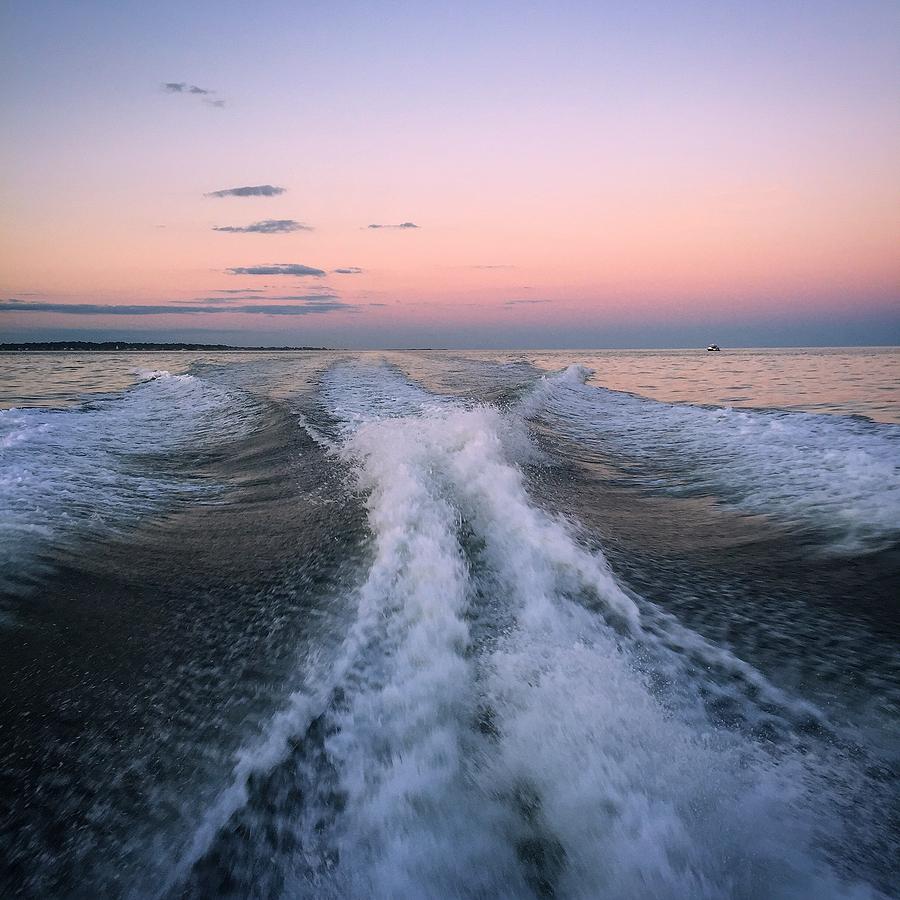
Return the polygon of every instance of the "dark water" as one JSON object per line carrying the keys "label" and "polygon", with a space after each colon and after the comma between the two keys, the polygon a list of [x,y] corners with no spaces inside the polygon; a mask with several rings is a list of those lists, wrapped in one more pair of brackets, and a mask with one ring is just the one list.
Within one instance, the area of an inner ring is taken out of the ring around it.
{"label": "dark water", "polygon": [[896,350],[633,353],[34,354],[0,356],[0,462],[0,895],[37,897],[883,897],[897,894],[900,592],[900,355]]}

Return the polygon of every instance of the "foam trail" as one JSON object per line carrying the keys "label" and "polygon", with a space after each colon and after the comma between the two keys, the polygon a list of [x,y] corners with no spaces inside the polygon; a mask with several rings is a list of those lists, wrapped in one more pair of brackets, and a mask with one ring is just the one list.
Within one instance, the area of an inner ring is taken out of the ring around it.
{"label": "foam trail", "polygon": [[382,619],[355,671],[356,685],[333,719],[337,732],[326,742],[348,804],[335,832],[342,858],[354,861],[343,886],[354,896],[417,897],[424,891],[453,895],[462,872],[469,872],[469,887],[477,893],[504,882],[511,886],[518,882],[514,857],[499,838],[503,815],[470,791],[466,753],[477,742],[469,721],[474,702],[473,670],[467,657],[470,641],[465,615],[468,603],[468,572],[457,537],[458,514],[434,469],[440,461],[443,439],[436,445],[416,419],[363,425],[346,444],[345,454],[359,465],[360,486],[368,492],[369,523],[375,537],[376,555],[360,597],[362,615]]}
{"label": "foam trail", "polygon": [[[645,644],[671,665],[675,654],[642,627],[636,607],[615,583],[603,558],[580,549],[561,524],[551,521],[528,502],[519,470],[507,461],[502,436],[506,425],[496,410],[428,411],[412,420],[362,426],[350,446],[364,444],[370,464],[390,444],[389,465],[369,475],[373,495],[415,453],[431,457],[431,464],[414,472],[453,495],[463,517],[483,541],[489,569],[505,582],[516,624],[495,650],[478,660],[480,701],[492,708],[499,752],[473,773],[484,794],[531,806],[519,845],[543,841],[541,878],[553,877],[552,854],[566,861],[557,877],[562,895],[588,897],[605,888],[614,896],[752,896],[762,888],[771,896],[868,896],[868,890],[846,887],[812,848],[816,822],[805,787],[808,774],[795,756],[778,763],[740,736],[697,731],[693,715],[681,722],[659,703],[629,658]],[[749,694],[768,687],[764,702],[777,698],[799,714],[810,712],[807,704],[793,704],[749,666],[697,638],[680,637],[681,642],[749,680]],[[588,591],[604,605],[602,620],[570,599]],[[378,821],[385,811],[375,804]],[[354,733],[354,722],[341,733]]]}
{"label": "foam trail", "polygon": [[[655,670],[665,672],[670,680],[683,683],[689,669],[698,662],[712,679],[718,674],[724,687],[712,681],[706,686],[708,694],[731,693],[738,687],[770,708],[765,717],[771,720],[771,706],[781,710],[788,720],[821,720],[821,714],[811,703],[788,697],[753,668],[723,648],[716,647],[651,604],[644,603],[644,614],[616,582],[601,551],[590,552],[577,543],[564,522],[553,520],[530,503],[520,469],[508,462],[504,433],[514,424],[494,410],[482,408],[460,415],[466,420],[479,419],[478,438],[443,463],[453,482],[465,516],[484,540],[491,570],[499,575],[509,596],[531,599],[522,606],[523,622],[556,618],[558,597],[600,607],[606,620],[618,628],[621,638],[639,646],[641,657],[650,657]],[[454,437],[454,417],[444,417],[440,426],[452,444]],[[760,715],[751,707],[750,720],[757,721]],[[689,694],[689,703],[697,703],[696,694]]]}
{"label": "foam trail", "polygon": [[[357,595],[357,620],[328,674],[319,674],[274,722],[263,744],[238,756],[233,782],[205,821],[179,871],[183,875],[215,838],[215,833],[247,799],[251,775],[286,763],[290,740],[302,736],[314,716],[324,717],[324,748],[342,800],[336,805],[310,792],[304,796],[313,808],[291,811],[299,848],[284,893],[318,897],[527,896],[534,893],[571,897],[870,897],[876,891],[838,878],[821,847],[841,831],[820,771],[785,740],[774,754],[741,731],[715,728],[705,713],[705,695],[728,691],[750,718],[764,710],[789,735],[806,706],[779,692],[751,667],[628,596],[616,583],[602,554],[581,547],[564,524],[531,504],[515,456],[521,436],[519,420],[489,408],[434,401],[413,384],[404,389],[391,369],[337,366],[324,377],[322,399],[341,422],[341,455],[356,470],[357,487],[366,494],[373,558]],[[651,686],[648,667],[676,685],[665,693]]]}
{"label": "foam trail", "polygon": [[501,836],[508,813],[471,792],[467,758],[479,740],[470,720],[475,703],[467,621],[469,577],[457,536],[459,514],[433,470],[445,453],[438,421],[429,441],[416,418],[360,425],[344,445],[342,454],[356,465],[360,488],[367,491],[369,521],[375,544],[371,568],[359,591],[357,619],[331,671],[291,698],[289,706],[274,719],[263,741],[238,755],[231,783],[204,817],[163,892],[171,890],[210,847],[219,829],[247,802],[249,778],[285,762],[292,737],[303,734],[314,717],[325,713],[332,736],[325,743],[346,803],[343,815],[323,839],[318,815],[297,817],[298,836],[306,848],[327,842],[328,852],[353,863],[333,873],[322,863],[311,863],[298,892],[314,877],[317,895],[419,897],[423,889],[452,896],[464,871],[473,885],[486,892],[505,884],[516,896],[526,891],[512,850]]}
{"label": "foam trail", "polygon": [[604,454],[646,486],[678,494],[712,495],[744,512],[769,515],[798,532],[815,531],[827,535],[830,553],[855,553],[881,549],[900,538],[900,427],[845,417],[773,410],[744,410],[664,403],[585,384],[592,371],[576,364],[555,375],[542,377],[518,408],[525,417],[540,415],[554,430]]}
{"label": "foam trail", "polygon": [[[519,825],[519,846],[541,846],[538,878],[556,878],[563,896],[595,896],[598,888],[616,896],[751,896],[763,886],[770,896],[841,896],[845,889],[812,850],[814,816],[805,813],[804,770],[794,757],[779,765],[738,735],[714,736],[676,718],[659,704],[628,658],[642,644],[656,642],[642,629],[635,605],[620,591],[601,556],[580,549],[562,527],[529,504],[518,469],[505,460],[502,417],[492,409],[425,414],[412,421],[363,426],[351,443],[364,441],[370,458],[391,442],[390,463],[370,483],[375,492],[415,453],[430,456],[432,465],[415,469],[415,479],[444,485],[484,545],[488,566],[506,586],[516,625],[494,651],[478,659],[480,702],[492,709],[498,748],[473,774],[484,795],[504,798],[506,808],[528,806],[527,825]],[[569,599],[588,591],[604,605],[601,619]],[[377,802],[367,810],[379,822],[389,821]],[[565,863],[557,875],[546,860],[555,854]],[[357,722],[348,722],[342,732],[352,742]],[[732,657],[733,669],[753,671]],[[658,656],[671,656],[664,648],[652,646]],[[395,858],[385,872],[396,877]],[[400,828],[400,840],[407,841],[408,829]],[[416,785],[423,793],[434,784]],[[422,702],[413,691],[407,699]]]}
{"label": "foam trail", "polygon": [[208,486],[150,472],[137,463],[141,456],[217,446],[224,434],[235,436],[247,432],[255,420],[255,409],[246,399],[188,375],[174,375],[161,371],[147,374],[148,379],[113,399],[88,403],[76,410],[14,409],[0,411],[0,569],[0,588],[14,590],[46,570],[41,558],[54,548],[67,547],[84,533],[106,533],[132,522],[167,499],[186,491],[196,496],[208,492]]}
{"label": "foam trail", "polygon": [[[522,474],[515,461],[532,458],[533,450],[521,425],[521,416],[533,415],[560,380],[572,385],[583,384],[592,373],[586,367],[572,366],[555,378],[543,379],[508,416],[491,407],[478,406],[468,409],[430,394],[414,384],[403,385],[403,379],[389,367],[335,367],[330,374],[340,403],[332,412],[345,415],[344,432],[352,436],[360,427],[384,422],[375,410],[385,408],[384,396],[407,398],[401,414],[412,417],[409,423],[393,418],[380,427],[402,432],[407,442],[429,445],[432,462],[428,474],[443,473],[462,512],[491,550],[491,571],[509,574],[504,588],[514,596],[537,590],[543,603],[560,596],[599,605],[606,617],[624,632],[641,642],[641,657],[651,657],[654,669],[665,672],[670,681],[682,681],[696,664],[723,684],[709,683],[706,692],[714,697],[733,692],[736,684],[757,701],[748,711],[748,721],[770,720],[773,706],[792,722],[821,722],[822,714],[812,703],[785,695],[755,669],[727,650],[713,645],[651,604],[644,604],[645,615],[616,582],[602,553],[586,551],[573,537],[568,526],[534,507],[527,495]],[[347,410],[348,385],[357,396]],[[528,608],[531,615],[538,615],[542,605],[537,603]],[[759,705],[767,705],[767,713],[758,713]]]}
{"label": "foam trail", "polygon": [[[481,661],[485,700],[491,707],[498,748],[478,775],[485,793],[507,797],[528,810],[525,845],[540,847],[539,858],[553,860],[544,876],[553,879],[559,895],[575,897],[609,896],[844,896],[845,887],[812,850],[814,831],[806,780],[811,776],[794,756],[777,763],[740,735],[713,731],[679,657],[663,646],[633,618],[626,615],[627,629],[609,627],[622,615],[623,600],[601,558],[578,548],[560,525],[549,522],[527,502],[518,472],[509,466],[505,477],[491,468],[504,466],[500,453],[463,460],[453,474],[463,510],[483,539],[488,564],[513,604],[516,624]],[[646,653],[680,680],[690,708],[664,708],[634,664],[636,656]],[[765,679],[749,666],[695,637],[692,649],[714,660],[721,652],[730,677],[748,678],[747,692],[766,687]],[[599,618],[571,599],[588,591],[606,601],[605,617]],[[806,712],[806,704],[795,704],[770,686],[764,701],[777,697],[787,706],[787,714]]]}
{"label": "foam trail", "polygon": [[418,415],[426,410],[448,408],[453,404],[446,398],[432,394],[406,378],[392,366],[351,363],[332,366],[321,379],[321,398],[331,415],[339,421],[342,435],[346,437],[362,425],[383,419]]}

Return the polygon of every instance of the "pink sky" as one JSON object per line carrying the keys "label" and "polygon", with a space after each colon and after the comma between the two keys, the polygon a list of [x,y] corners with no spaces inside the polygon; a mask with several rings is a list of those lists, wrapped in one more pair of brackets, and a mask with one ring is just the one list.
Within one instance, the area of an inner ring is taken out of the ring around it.
{"label": "pink sky", "polygon": [[[897,113],[896,15],[887,4],[863,5],[856,18],[831,6],[814,21],[768,7],[711,20],[668,22],[663,6],[631,12],[573,9],[570,22],[538,15],[492,32],[490,14],[480,44],[472,46],[471,23],[433,10],[379,24],[382,42],[341,31],[338,11],[317,13],[315,41],[301,54],[289,53],[291,29],[300,25],[286,6],[263,4],[262,19],[285,17],[283,32],[255,42],[226,14],[195,44],[164,41],[162,25],[144,10],[101,27],[99,6],[87,5],[87,16],[49,24],[21,11],[4,38],[10,90],[4,107],[15,138],[4,151],[0,296],[55,308],[2,312],[0,330],[15,335],[62,329],[178,334],[184,328],[247,334],[233,343],[255,343],[255,335],[285,332],[287,342],[318,338],[365,344],[389,340],[392,323],[424,338],[483,328],[495,345],[507,327],[568,329],[572,340],[610,325],[659,329],[668,322],[727,323],[773,319],[896,315],[900,281],[900,130]],[[271,297],[329,294],[335,307],[315,315],[179,314],[175,301],[198,300],[244,286]],[[174,305],[171,315],[133,316],[57,312],[58,303]],[[212,228],[291,218],[313,228],[286,234],[222,233]],[[233,275],[228,268],[298,263],[328,272],[324,277]],[[286,188],[278,196],[211,198],[210,191],[262,183]],[[41,71],[27,63],[53,48],[54,30],[75,32]],[[208,86],[209,95],[161,89],[171,79]],[[778,40],[753,40],[754,29],[776,28]],[[365,227],[410,221],[417,229]],[[111,27],[119,43],[102,40]]]}

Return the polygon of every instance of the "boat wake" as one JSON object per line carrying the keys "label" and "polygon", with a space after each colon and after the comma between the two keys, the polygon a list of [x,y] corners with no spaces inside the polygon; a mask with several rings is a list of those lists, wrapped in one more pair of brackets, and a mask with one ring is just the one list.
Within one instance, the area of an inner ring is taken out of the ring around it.
{"label": "boat wake", "polygon": [[[554,400],[558,385],[538,384],[533,395],[511,412],[434,397],[387,366],[338,364],[322,377],[320,397],[329,437],[315,434],[352,473],[354,491],[364,498],[370,535],[369,562],[354,593],[355,621],[336,652],[306,659],[305,682],[260,738],[238,754],[231,783],[206,812],[160,893],[201,896],[223,883],[259,895],[334,897],[608,896],[621,897],[871,897],[880,893],[853,876],[852,860],[840,858],[843,792],[856,789],[839,776],[841,745],[822,712],[768,683],[762,674],[619,585],[600,551],[580,545],[567,523],[542,511],[528,496],[520,466],[535,454],[525,419]],[[725,721],[715,712],[725,703],[741,712]],[[580,385],[577,372],[562,377]]]}
{"label": "boat wake", "polygon": [[796,412],[710,407],[666,403],[585,384],[593,372],[577,364],[556,375],[544,377],[523,403],[522,414],[540,417],[551,430],[599,453],[643,487],[678,496],[711,496],[740,512],[768,516],[797,535],[815,535],[831,555],[878,551],[895,544],[900,536],[900,446],[898,428],[857,418]]}
{"label": "boat wake", "polygon": [[12,409],[0,411],[0,504],[5,508],[0,524],[0,590],[11,593],[24,591],[52,567],[44,558],[76,548],[86,537],[104,537],[138,522],[141,517],[179,496],[195,501],[211,492],[208,484],[179,477],[171,465],[162,470],[141,464],[148,457],[160,458],[179,452],[194,455],[220,445],[223,439],[251,431],[258,417],[245,399],[190,375],[173,375],[165,371],[138,372],[141,380],[131,389],[118,396],[89,402],[74,410]]}

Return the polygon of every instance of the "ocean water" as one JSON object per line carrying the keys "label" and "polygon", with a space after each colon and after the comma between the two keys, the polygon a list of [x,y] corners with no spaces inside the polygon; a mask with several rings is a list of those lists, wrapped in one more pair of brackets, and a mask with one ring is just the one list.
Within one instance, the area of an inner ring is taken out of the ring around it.
{"label": "ocean water", "polygon": [[758,351],[157,353],[0,355],[0,895],[29,897],[592,898],[881,898],[898,896],[900,778],[900,351],[892,349]]}

